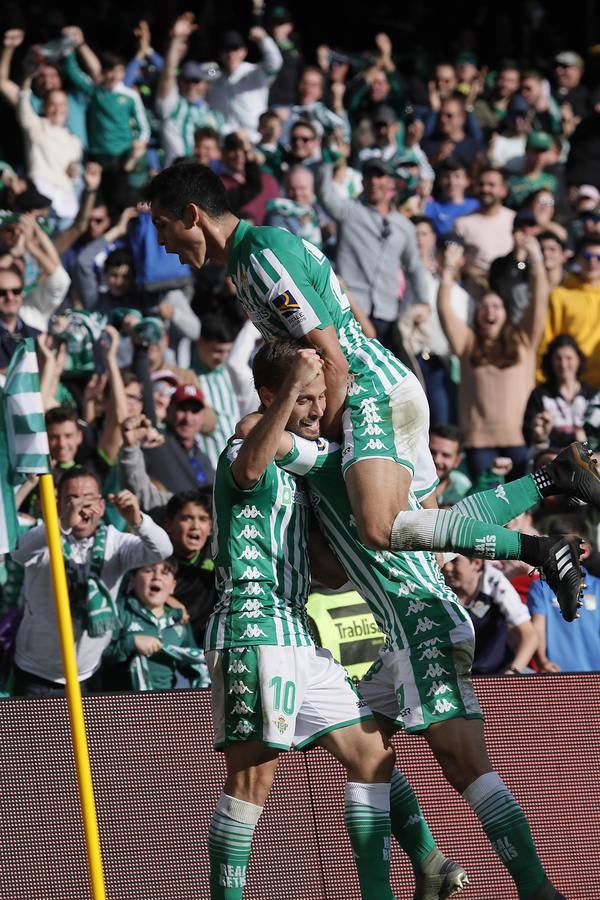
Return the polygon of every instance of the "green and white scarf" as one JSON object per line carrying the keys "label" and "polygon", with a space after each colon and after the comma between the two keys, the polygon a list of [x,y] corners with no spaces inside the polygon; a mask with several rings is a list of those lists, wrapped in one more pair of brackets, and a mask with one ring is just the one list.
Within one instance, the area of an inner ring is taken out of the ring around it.
{"label": "green and white scarf", "polygon": [[[153,655],[158,662],[161,656],[166,656],[168,660],[173,660],[180,663],[182,662],[195,673],[195,677],[191,680],[191,687],[196,688],[202,688],[210,686],[210,680],[203,650],[199,648],[185,647],[169,644],[163,644],[159,653]],[[150,691],[155,689],[153,683],[148,658],[136,653],[129,665],[129,672],[133,691]]]}
{"label": "green and white scarf", "polygon": [[107,530],[104,524],[100,523],[95,532],[90,562],[83,564],[78,564],[72,561],[72,544],[66,539],[62,543],[66,567],[72,614],[78,617],[91,637],[100,637],[117,626],[118,622],[115,607],[109,591],[102,579],[102,568],[105,554]]}

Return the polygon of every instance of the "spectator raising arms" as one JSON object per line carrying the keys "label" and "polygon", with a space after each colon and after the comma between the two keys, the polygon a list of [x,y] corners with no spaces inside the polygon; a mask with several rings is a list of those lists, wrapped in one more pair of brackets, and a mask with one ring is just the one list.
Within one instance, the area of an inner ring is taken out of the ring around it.
{"label": "spectator raising arms", "polygon": [[450,244],[445,249],[438,300],[438,309],[441,323],[453,352],[460,358],[462,379],[459,401],[459,422],[465,438],[466,457],[471,477],[475,478],[490,466],[495,457],[502,455],[512,458],[515,476],[523,475],[529,458],[521,427],[526,403],[533,384],[535,353],[542,331],[548,303],[548,284],[541,251],[535,238],[529,236],[526,240],[527,257],[532,269],[531,301],[517,329],[510,325],[502,298],[488,291],[483,294],[476,307],[473,327],[460,320],[452,308],[451,293],[456,265],[462,255],[462,248]]}

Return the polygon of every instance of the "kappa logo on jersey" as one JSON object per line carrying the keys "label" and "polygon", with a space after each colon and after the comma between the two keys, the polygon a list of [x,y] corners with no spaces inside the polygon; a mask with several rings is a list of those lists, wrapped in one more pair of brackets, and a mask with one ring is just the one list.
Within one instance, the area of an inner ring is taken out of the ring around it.
{"label": "kappa logo on jersey", "polygon": [[264,591],[260,584],[256,582],[250,582],[244,586],[244,590],[242,596],[264,596]]}
{"label": "kappa logo on jersey", "polygon": [[261,536],[261,532],[257,529],[255,525],[251,525],[247,523],[242,530],[238,533],[237,537],[240,538],[250,539],[254,539]]}
{"label": "kappa logo on jersey", "polygon": [[246,566],[243,573],[241,574],[240,579],[247,579],[255,581],[257,579],[261,577],[261,573],[259,569],[255,566]]}
{"label": "kappa logo on jersey", "polygon": [[381,450],[385,448],[385,444],[380,440],[371,438],[365,445],[363,449],[366,450]]}
{"label": "kappa logo on jersey", "polygon": [[431,608],[431,604],[427,604],[421,600],[414,600],[414,599],[410,601],[407,610],[407,614],[417,614],[422,612],[426,609]]}
{"label": "kappa logo on jersey", "polygon": [[243,638],[259,638],[261,637],[266,638],[267,636],[265,632],[257,625],[248,624],[245,630],[242,635]]}
{"label": "kappa logo on jersey", "polygon": [[422,632],[430,631],[437,623],[427,617],[418,620],[414,633],[415,634]]}
{"label": "kappa logo on jersey", "polygon": [[442,651],[434,647],[427,647],[423,652],[419,658],[421,661],[426,660],[436,659],[444,655],[443,654]]}
{"label": "kappa logo on jersey", "polygon": [[294,297],[290,291],[285,291],[273,299],[273,305],[280,313],[284,318],[289,318],[298,314],[301,310],[300,304]]}
{"label": "kappa logo on jersey", "polygon": [[264,557],[257,548],[249,545],[246,545],[243,551],[238,557],[238,559],[254,560],[259,559],[263,559]]}
{"label": "kappa logo on jersey", "polygon": [[255,600],[247,599],[242,606],[242,611],[240,614],[240,618],[246,617],[247,618],[255,618],[264,617],[262,610],[262,605],[259,600]]}
{"label": "kappa logo on jersey", "polygon": [[365,429],[361,432],[361,436],[365,436],[367,435],[371,436],[376,435],[380,435],[384,433],[383,429],[376,424],[368,423]]}
{"label": "kappa logo on jersey", "polygon": [[255,505],[251,506],[247,504],[236,516],[236,518],[249,518],[253,519],[258,518],[264,518],[263,514],[259,511]]}

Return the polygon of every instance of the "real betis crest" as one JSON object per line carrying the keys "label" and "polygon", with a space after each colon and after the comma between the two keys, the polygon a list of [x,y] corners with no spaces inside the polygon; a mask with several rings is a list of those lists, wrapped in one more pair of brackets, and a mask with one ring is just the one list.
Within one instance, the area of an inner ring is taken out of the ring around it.
{"label": "real betis crest", "polygon": [[288,727],[288,723],[285,718],[281,713],[280,716],[276,719],[274,723],[281,735],[286,731]]}

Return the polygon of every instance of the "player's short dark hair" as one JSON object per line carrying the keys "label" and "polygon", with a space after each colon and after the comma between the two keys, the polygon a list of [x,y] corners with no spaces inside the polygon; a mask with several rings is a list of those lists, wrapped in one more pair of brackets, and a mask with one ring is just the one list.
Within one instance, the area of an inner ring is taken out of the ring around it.
{"label": "player's short dark hair", "polygon": [[256,353],[252,362],[252,371],[255,387],[257,391],[262,387],[274,390],[279,387],[289,371],[297,352],[305,346],[296,340],[288,339],[266,342]]}
{"label": "player's short dark hair", "polygon": [[463,434],[459,427],[455,425],[447,423],[435,423],[430,426],[430,437],[435,436],[456,442],[461,449],[463,440]]}
{"label": "player's short dark hair", "polygon": [[98,492],[100,495],[102,492],[102,486],[99,477],[93,472],[81,466],[75,466],[65,472],[61,476],[60,482],[58,486],[58,496],[62,497],[66,490],[66,486],[72,481],[81,478],[90,478],[96,483]]}
{"label": "player's short dark hair", "polygon": [[182,163],[168,167],[155,176],[144,190],[144,196],[147,201],[158,200],[162,206],[171,211],[176,217],[181,219],[187,204],[192,203],[202,209],[210,218],[217,219],[231,211],[227,201],[225,188],[221,180],[209,167],[196,163]]}
{"label": "player's short dark hair", "polygon": [[81,430],[77,409],[72,407],[60,406],[48,410],[45,415],[45,419],[46,429],[55,424],[61,424],[65,422],[72,422]]}
{"label": "player's short dark hair", "polygon": [[435,233],[435,226],[433,221],[430,217],[423,215],[412,216],[411,221],[414,226],[425,224],[429,226],[431,230]]}
{"label": "player's short dark hair", "polygon": [[175,493],[168,501],[165,508],[165,520],[171,520],[188,504],[192,504],[200,507],[210,514],[212,518],[213,513],[212,500],[210,493],[194,489]]}

